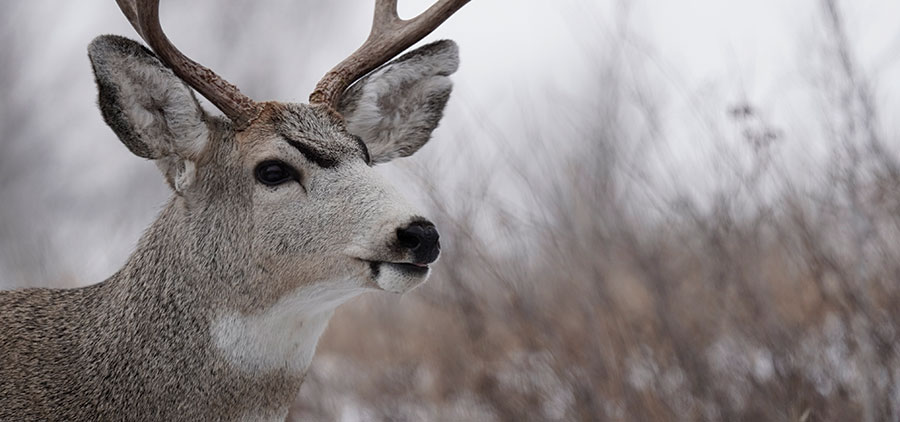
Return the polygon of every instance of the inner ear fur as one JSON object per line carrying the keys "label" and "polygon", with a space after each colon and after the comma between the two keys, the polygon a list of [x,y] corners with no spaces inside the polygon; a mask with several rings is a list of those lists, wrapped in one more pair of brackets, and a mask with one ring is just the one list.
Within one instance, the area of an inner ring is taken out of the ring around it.
{"label": "inner ear fur", "polygon": [[430,139],[432,133],[438,125],[453,86],[449,78],[459,67],[458,48],[452,40],[441,40],[416,49],[377,69],[348,88],[339,102],[338,110],[344,117],[348,131],[359,137],[366,143],[373,163],[381,163],[413,154]]}
{"label": "inner ear fur", "polygon": [[98,103],[105,121],[130,151],[141,157],[158,160],[162,158],[175,156],[187,160],[197,160],[205,149],[209,135],[204,112],[190,88],[168,68],[149,50],[137,42],[116,35],[105,35],[96,38],[89,46],[88,51],[98,89]]}

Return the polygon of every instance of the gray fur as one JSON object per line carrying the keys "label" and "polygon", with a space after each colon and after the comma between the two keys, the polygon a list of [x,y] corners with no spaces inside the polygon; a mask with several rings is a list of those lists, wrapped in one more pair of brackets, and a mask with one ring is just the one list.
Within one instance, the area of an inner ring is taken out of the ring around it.
{"label": "gray fur", "polygon": [[[229,121],[203,113],[190,91],[147,50],[124,38],[104,35],[88,48],[98,84],[101,112],[112,129],[135,155],[155,159],[177,193],[142,237],[135,252],[115,275],[97,285],[69,290],[35,289],[0,292],[0,421],[205,420],[283,419],[301,384],[318,339],[335,307],[362,291],[376,289],[403,293],[424,281],[428,274],[410,275],[392,263],[413,262],[413,252],[397,246],[396,229],[422,219],[367,163],[356,138],[332,112],[306,105],[265,102],[260,116],[248,129],[236,132]],[[379,134],[365,142],[389,141],[390,145],[405,146],[405,141],[382,133],[411,133],[419,146],[431,135],[423,130],[436,126],[450,85],[433,79],[452,70],[424,58],[445,56],[425,50],[397,61],[408,67],[402,80],[411,99],[391,98],[403,110],[424,109],[424,113],[399,111],[363,131]],[[257,163],[273,158],[291,164],[301,175],[301,180],[272,187],[256,182],[253,171]],[[326,155],[337,164],[328,168],[318,166],[285,141],[286,137]],[[407,155],[418,147],[384,155]],[[383,262],[375,272],[370,262]]]}
{"label": "gray fur", "polygon": [[207,118],[190,88],[167,68],[146,48],[124,37],[109,35],[96,38],[89,46],[88,53],[93,68],[98,89],[98,103],[104,119],[127,147],[137,156],[156,160],[170,185],[175,188],[182,187],[176,181],[184,170],[192,165],[184,162],[196,159],[204,151],[209,136],[206,124]]}

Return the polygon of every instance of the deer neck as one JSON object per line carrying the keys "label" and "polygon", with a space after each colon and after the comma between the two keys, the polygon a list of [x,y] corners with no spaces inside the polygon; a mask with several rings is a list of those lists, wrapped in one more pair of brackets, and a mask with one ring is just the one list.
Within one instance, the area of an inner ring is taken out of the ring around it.
{"label": "deer neck", "polygon": [[[158,362],[159,366],[170,366],[172,375],[186,380],[192,376],[207,389],[211,386],[225,397],[245,397],[245,403],[229,403],[248,416],[284,412],[294,399],[314,353],[317,342],[337,306],[357,293],[352,287],[344,291],[304,289],[274,297],[266,288],[267,284],[279,285],[278,280],[267,280],[264,272],[247,264],[245,226],[237,216],[196,215],[203,220],[203,227],[215,227],[217,233],[200,230],[176,197],[171,201],[140,241],[138,247],[125,266],[105,284],[107,303],[103,308],[105,323],[121,326],[119,331],[145,342],[162,341],[170,343],[145,345],[144,349],[156,351],[150,359],[172,361]],[[218,379],[208,379],[210,373],[217,374]]]}

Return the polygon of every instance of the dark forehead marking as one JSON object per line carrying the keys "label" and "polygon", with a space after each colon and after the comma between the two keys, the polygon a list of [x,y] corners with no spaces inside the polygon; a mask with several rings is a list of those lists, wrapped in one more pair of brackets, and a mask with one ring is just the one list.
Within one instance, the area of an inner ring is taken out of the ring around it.
{"label": "dark forehead marking", "polygon": [[333,117],[322,111],[306,105],[294,104],[283,104],[281,110],[273,118],[276,129],[283,139],[300,152],[309,160],[324,168],[334,167],[342,161],[355,155],[364,159],[366,163],[370,163],[368,151],[364,143],[357,137],[346,132],[341,122],[334,121]]}
{"label": "dark forehead marking", "polygon": [[314,149],[298,141],[293,140],[282,134],[283,139],[290,145],[299,151],[305,158],[319,166],[325,168],[331,168],[337,166],[337,160],[331,157],[329,157]]}

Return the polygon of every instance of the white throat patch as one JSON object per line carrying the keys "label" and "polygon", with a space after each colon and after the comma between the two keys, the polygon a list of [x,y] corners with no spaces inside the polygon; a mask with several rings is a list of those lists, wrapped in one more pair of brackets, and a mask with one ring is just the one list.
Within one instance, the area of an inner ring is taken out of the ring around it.
{"label": "white throat patch", "polygon": [[222,314],[211,324],[211,334],[215,345],[228,361],[238,368],[253,373],[267,372],[275,370],[305,371],[311,362],[318,340],[337,306],[365,290],[349,281],[321,283],[317,286],[303,287],[284,297],[272,306],[257,313],[246,315],[235,312]]}

